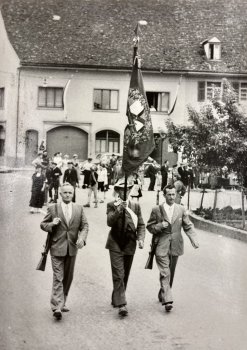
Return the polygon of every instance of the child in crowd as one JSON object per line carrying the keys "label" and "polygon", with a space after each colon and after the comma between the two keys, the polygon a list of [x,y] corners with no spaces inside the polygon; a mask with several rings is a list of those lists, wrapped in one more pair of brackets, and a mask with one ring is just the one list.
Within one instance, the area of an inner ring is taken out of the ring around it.
{"label": "child in crowd", "polygon": [[100,203],[104,203],[105,197],[105,193],[108,183],[107,170],[104,164],[100,165],[99,164],[98,177],[98,191],[102,193],[100,194],[103,194],[103,198],[101,200],[100,198]]}

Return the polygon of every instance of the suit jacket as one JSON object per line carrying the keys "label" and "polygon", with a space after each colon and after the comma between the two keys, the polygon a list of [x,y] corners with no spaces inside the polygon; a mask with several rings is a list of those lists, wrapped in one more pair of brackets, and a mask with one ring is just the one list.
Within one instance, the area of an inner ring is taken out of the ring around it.
{"label": "suit jacket", "polygon": [[183,237],[181,233],[182,227],[191,242],[197,242],[197,236],[194,230],[194,227],[189,218],[184,207],[178,204],[174,204],[174,210],[172,219],[170,224],[167,229],[163,227],[162,222],[165,220],[169,222],[167,214],[164,208],[163,204],[162,204],[153,208],[149,219],[147,224],[147,228],[149,232],[155,236],[155,242],[158,242],[155,254],[158,256],[165,256],[170,253],[175,256],[181,256],[184,252],[184,244]]}
{"label": "suit jacket", "polygon": [[[41,229],[52,234],[52,242],[50,250],[50,254],[53,256],[66,256],[68,251],[70,256],[76,255],[78,249],[76,246],[76,242],[79,236],[86,242],[88,231],[88,223],[84,213],[82,206],[74,203],[72,203],[72,215],[68,226],[62,210],[61,203],[57,203],[57,213],[56,210],[56,204],[52,205],[47,208],[47,213],[40,225]],[[55,217],[59,217],[62,221],[57,225],[53,227],[51,223]]]}
{"label": "suit jacket", "polygon": [[116,206],[114,201],[107,203],[107,225],[112,228],[109,233],[106,245],[106,249],[112,250],[113,251],[122,252],[127,255],[134,255],[136,248],[136,240],[140,240],[144,241],[145,235],[145,225],[142,217],[140,205],[136,203],[129,201],[128,207],[137,215],[137,229],[134,225],[130,215],[127,210],[125,213],[125,224],[124,233],[122,236],[122,223],[123,213],[119,213]]}
{"label": "suit jacket", "polygon": [[77,170],[74,168],[70,169],[66,169],[64,173],[63,181],[64,183],[67,182],[71,184],[72,186],[76,186],[76,185],[78,182],[78,177]]}

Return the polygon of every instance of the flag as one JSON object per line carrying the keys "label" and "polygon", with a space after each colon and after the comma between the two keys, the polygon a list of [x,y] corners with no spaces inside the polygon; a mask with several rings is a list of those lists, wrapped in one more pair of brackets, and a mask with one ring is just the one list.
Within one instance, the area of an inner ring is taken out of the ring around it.
{"label": "flag", "polygon": [[175,97],[174,102],[172,107],[168,112],[168,116],[170,116],[173,112],[175,108],[178,96],[178,92],[181,84],[182,78],[182,77],[181,75],[178,83]]}
{"label": "flag", "polygon": [[125,129],[124,136],[123,159],[122,166],[123,172],[127,175],[135,171],[148,157],[155,147],[154,140],[153,131],[149,107],[144,89],[142,75],[140,65],[140,61],[137,54],[137,47],[134,47],[134,60],[131,77],[128,96],[127,107],[128,124]]}

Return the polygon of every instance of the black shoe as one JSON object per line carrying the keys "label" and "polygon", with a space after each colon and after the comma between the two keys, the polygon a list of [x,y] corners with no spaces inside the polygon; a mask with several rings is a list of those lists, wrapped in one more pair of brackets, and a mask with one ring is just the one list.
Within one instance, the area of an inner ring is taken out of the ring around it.
{"label": "black shoe", "polygon": [[56,309],[58,310],[54,310],[53,313],[54,318],[58,319],[56,320],[61,320],[62,318],[62,313],[60,309]]}
{"label": "black shoe", "polygon": [[170,312],[171,311],[173,307],[172,303],[167,303],[166,305],[165,303],[165,308],[166,312]]}
{"label": "black shoe", "polygon": [[120,307],[119,306],[119,310],[118,314],[123,317],[128,315],[128,311],[126,306],[125,305]]}

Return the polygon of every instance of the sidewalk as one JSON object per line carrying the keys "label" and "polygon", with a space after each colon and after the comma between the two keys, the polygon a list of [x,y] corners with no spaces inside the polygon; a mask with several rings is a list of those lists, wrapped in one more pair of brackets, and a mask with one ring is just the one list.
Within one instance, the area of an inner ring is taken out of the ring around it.
{"label": "sidewalk", "polygon": [[1,164],[0,169],[0,173],[10,173],[20,171],[29,171],[34,169],[34,168],[29,166],[21,167],[16,167],[10,168],[12,167],[2,166]]}

